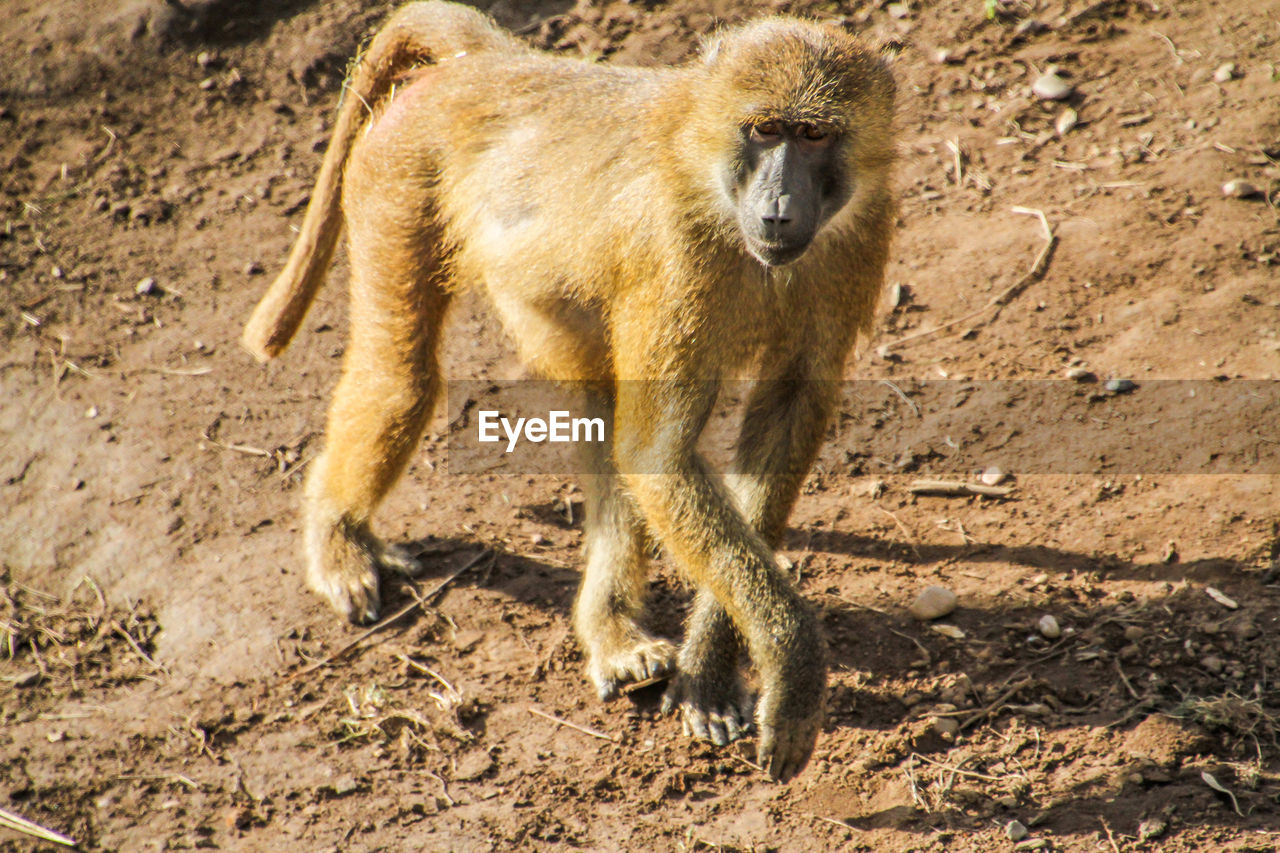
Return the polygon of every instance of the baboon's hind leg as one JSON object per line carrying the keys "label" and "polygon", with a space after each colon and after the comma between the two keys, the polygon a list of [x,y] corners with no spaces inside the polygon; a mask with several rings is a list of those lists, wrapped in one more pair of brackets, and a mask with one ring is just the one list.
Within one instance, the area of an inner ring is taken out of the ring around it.
{"label": "baboon's hind leg", "polygon": [[675,668],[675,645],[650,635],[636,623],[643,605],[647,573],[644,525],[629,499],[622,493],[610,453],[612,430],[612,402],[604,393],[588,392],[588,415],[604,419],[606,442],[584,444],[582,454],[587,466],[584,478],[586,567],[574,609],[575,628],[588,659],[587,672],[602,699],[613,699],[624,684],[667,674]]}
{"label": "baboon's hind leg", "polygon": [[437,352],[442,322],[451,295],[442,287],[429,238],[410,225],[398,228],[393,216],[365,216],[361,210],[348,211],[352,273],[350,335],[341,377],[330,406],[323,453],[313,464],[306,486],[306,538],[309,585],[353,622],[373,621],[380,610],[378,569],[416,572],[418,562],[403,548],[383,544],[370,530],[371,514],[404,469],[431,414],[440,383]]}

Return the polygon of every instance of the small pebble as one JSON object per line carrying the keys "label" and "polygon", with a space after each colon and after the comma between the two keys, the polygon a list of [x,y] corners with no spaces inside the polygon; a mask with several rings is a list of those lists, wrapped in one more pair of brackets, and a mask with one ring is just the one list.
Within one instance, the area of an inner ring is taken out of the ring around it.
{"label": "small pebble", "polygon": [[210,77],[201,81],[199,84],[199,89],[206,91],[212,90],[216,86],[217,82],[215,78]]}
{"label": "small pebble", "polygon": [[963,630],[956,626],[948,624],[937,624],[930,626],[933,631],[954,640],[959,640],[963,639],[967,636]]}
{"label": "small pebble", "polygon": [[1213,75],[1214,82],[1225,83],[1230,81],[1236,77],[1237,68],[1234,62],[1228,62],[1219,66],[1215,71]]}
{"label": "small pebble", "polygon": [[134,289],[136,294],[141,295],[152,295],[162,292],[154,277],[145,277],[136,284]]}
{"label": "small pebble", "polygon": [[1209,671],[1215,674],[1221,673],[1225,665],[1221,658],[1211,655],[1201,659],[1201,665]]}
{"label": "small pebble", "polygon": [[1097,380],[1096,374],[1082,367],[1071,367],[1064,371],[1065,378],[1078,382],[1085,383],[1093,382]]}
{"label": "small pebble", "polygon": [[42,672],[39,670],[34,670],[14,676],[10,680],[14,687],[19,688],[24,688],[31,687],[39,683],[42,679]]}
{"label": "small pebble", "polygon": [[1041,635],[1049,639],[1056,639],[1060,637],[1062,633],[1061,627],[1055,617],[1050,614],[1045,614],[1037,621],[1037,629]]}
{"label": "small pebble", "polygon": [[201,51],[196,58],[197,65],[202,69],[207,69],[217,65],[221,62],[216,55],[208,51]]}
{"label": "small pebble", "polygon": [[1261,194],[1259,189],[1253,184],[1244,180],[1232,180],[1222,185],[1222,192],[1225,197],[1234,198],[1250,198]]}
{"label": "small pebble", "polygon": [[256,261],[251,261],[244,267],[244,274],[249,276],[261,274],[263,271],[262,265]]}
{"label": "small pebble", "polygon": [[1109,379],[1104,385],[1104,390],[1112,394],[1122,394],[1129,393],[1135,390],[1138,386],[1132,380],[1126,379]]}
{"label": "small pebble", "polygon": [[1124,638],[1131,643],[1136,643],[1145,636],[1146,632],[1143,628],[1137,625],[1129,625],[1124,628],[1123,634]]}
{"label": "small pebble", "polygon": [[64,273],[61,267],[56,265],[52,267],[51,274],[53,278],[58,279],[63,279]]}
{"label": "small pebble", "polygon": [[944,587],[934,585],[924,588],[909,608],[910,615],[919,621],[928,621],[946,616],[955,610],[958,602],[956,594],[952,591]]}
{"label": "small pebble", "polygon": [[1141,821],[1138,826],[1138,835],[1139,841],[1148,841],[1159,837],[1164,834],[1167,828],[1167,822],[1160,818],[1151,818],[1146,820]]}
{"label": "small pebble", "polygon": [[1206,586],[1205,590],[1206,594],[1216,602],[1225,607],[1232,610],[1238,609],[1239,604],[1219,590],[1210,586]]}
{"label": "small pebble", "polygon": [[1002,469],[997,466],[989,466],[980,474],[980,479],[983,484],[990,486],[998,485],[1006,479],[1007,475]]}
{"label": "small pebble", "polygon": [[948,717],[935,717],[931,719],[931,728],[938,734],[945,739],[949,740],[954,738],[959,733],[959,724],[954,718]]}
{"label": "small pebble", "polygon": [[1055,72],[1047,71],[1035,80],[1032,85],[1032,93],[1042,100],[1062,100],[1071,96],[1074,92],[1074,87]]}
{"label": "small pebble", "polygon": [[531,543],[536,546],[544,546],[549,544],[549,540],[542,534],[534,534],[531,538]]}
{"label": "small pebble", "polygon": [[86,419],[93,419],[98,417],[100,412],[97,406],[91,406],[85,411],[84,415]]}
{"label": "small pebble", "polygon": [[1004,828],[1005,835],[1010,840],[1016,842],[1023,840],[1027,836],[1029,831],[1023,823],[1015,819],[1007,823]]}
{"label": "small pebble", "polygon": [[910,13],[908,6],[904,3],[892,3],[885,7],[886,12],[892,17],[896,19],[902,19],[908,17]]}
{"label": "small pebble", "polygon": [[1055,122],[1055,130],[1059,136],[1064,136],[1078,125],[1078,114],[1076,110],[1068,107],[1060,113]]}

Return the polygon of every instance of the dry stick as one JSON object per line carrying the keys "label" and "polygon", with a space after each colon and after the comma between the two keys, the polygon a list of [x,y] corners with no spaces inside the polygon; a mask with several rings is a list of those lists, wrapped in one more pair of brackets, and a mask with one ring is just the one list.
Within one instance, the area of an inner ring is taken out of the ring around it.
{"label": "dry stick", "polygon": [[893,629],[889,629],[891,633],[904,638],[910,641],[916,645],[925,657],[926,661],[932,662],[932,656],[926,647],[917,639],[905,633]]}
{"label": "dry stick", "polygon": [[1038,216],[1046,233],[1046,240],[1028,272],[1016,282],[981,307],[960,317],[930,329],[911,334],[890,342],[884,346],[891,348],[896,347],[905,343],[930,337],[951,327],[980,316],[993,308],[997,310],[990,319],[994,319],[999,313],[1000,309],[1018,295],[1028,286],[1043,275],[1047,267],[1048,260],[1057,242],[1057,237],[1052,232],[1042,211],[1015,206],[1013,212]]}
{"label": "dry stick", "polygon": [[852,830],[859,829],[843,821],[814,813],[807,813],[808,817],[831,824],[845,830]]}
{"label": "dry stick", "polygon": [[1101,817],[1099,819],[1105,831],[1111,847],[1115,853],[1120,853],[1120,849],[1115,839],[1112,831],[1108,823],[1105,818]]}
{"label": "dry stick", "polygon": [[909,492],[920,495],[945,496],[964,496],[1007,497],[1014,491],[1012,487],[991,486],[960,481],[938,480],[918,480],[912,482],[908,487]]}
{"label": "dry stick", "polygon": [[672,671],[667,671],[651,677],[633,682],[627,683],[620,688],[620,692],[627,695],[644,689],[654,685],[668,681],[676,674]]}
{"label": "dry stick", "polygon": [[29,836],[71,847],[77,846],[78,842],[69,837],[48,829],[4,808],[0,808],[0,826],[4,827]]}
{"label": "dry stick", "polygon": [[880,382],[888,387],[905,403],[910,407],[917,418],[922,418],[922,414],[917,404],[913,401],[892,381],[885,379]]}
{"label": "dry stick", "polygon": [[591,736],[612,742],[616,741],[616,737],[595,729],[577,724],[559,717],[552,715],[533,707],[527,709],[530,713],[544,718],[560,725],[566,726]]}
{"label": "dry stick", "polygon": [[907,543],[911,548],[918,560],[923,560],[922,554],[915,543],[917,537],[913,531],[909,528],[892,512],[876,505],[876,509],[889,516],[895,523],[899,529],[908,539]]}
{"label": "dry stick", "polygon": [[249,445],[235,444],[228,444],[220,442],[210,437],[207,432],[201,432],[202,437],[211,444],[221,449],[257,456],[272,458],[273,454],[269,451]]}
{"label": "dry stick", "polygon": [[141,658],[156,671],[161,673],[168,674],[167,670],[148,655],[146,653],[137,642],[124,628],[117,620],[111,620],[111,628],[121,635]]}
{"label": "dry stick", "polygon": [[442,794],[450,806],[457,806],[456,802],[449,793],[446,781],[439,775],[427,769],[422,772],[429,777],[437,781],[441,785]]}
{"label": "dry stick", "polygon": [[918,753],[914,752],[908,757],[918,759],[953,774],[986,781],[999,782],[1017,774],[1009,774],[1004,777],[994,776],[973,771],[967,771],[958,766],[953,766],[940,762]]}
{"label": "dry stick", "polygon": [[428,603],[455,579],[465,572],[477,565],[487,556],[494,554],[489,549],[485,549],[464,565],[445,578],[430,592],[417,598],[369,628],[330,655],[285,677],[285,681],[291,680],[329,665],[345,656],[367,639],[408,614]]}
{"label": "dry stick", "polygon": [[1118,658],[1114,662],[1118,674],[1124,686],[1134,700],[1141,701],[1141,698],[1134,688],[1124,672]]}

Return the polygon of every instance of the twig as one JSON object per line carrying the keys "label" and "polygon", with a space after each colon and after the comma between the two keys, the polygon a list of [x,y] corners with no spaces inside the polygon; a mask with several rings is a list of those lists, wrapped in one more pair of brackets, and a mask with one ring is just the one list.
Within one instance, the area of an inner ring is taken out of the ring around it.
{"label": "twig", "polygon": [[1168,47],[1177,65],[1183,65],[1184,61],[1174,43],[1169,37],[1153,29],[1149,32],[1157,38],[1163,41]]}
{"label": "twig", "polygon": [[1105,831],[1112,850],[1116,853],[1120,853],[1120,849],[1117,844],[1112,831],[1108,823],[1104,817],[1099,817],[1100,822]]}
{"label": "twig", "polygon": [[913,401],[893,382],[889,380],[881,380],[881,384],[883,384],[890,388],[898,397],[912,409],[917,418],[921,418],[922,414],[917,404]]}
{"label": "twig", "polygon": [[1031,683],[1030,678],[1017,683],[1007,690],[997,699],[983,708],[973,713],[960,722],[959,727],[961,731],[997,710],[1010,698],[1015,695]]}
{"label": "twig", "polygon": [[492,555],[496,560],[496,554],[487,549],[478,554],[471,560],[438,583],[430,592],[417,598],[377,623],[328,656],[288,675],[284,680],[288,681],[330,665],[345,656],[367,639],[417,609],[428,603],[460,575],[477,565],[487,556]]}
{"label": "twig", "polygon": [[851,606],[875,612],[884,616],[893,616],[890,612],[881,608],[851,599],[843,595],[836,593],[824,593],[824,594],[837,599]]}
{"label": "twig", "polygon": [[620,688],[620,692],[628,695],[635,692],[643,690],[651,686],[668,681],[672,678],[675,673],[669,671],[640,680],[628,683],[624,685]]}
{"label": "twig", "polygon": [[908,538],[908,543],[918,560],[923,560],[923,556],[915,542],[917,535],[901,521],[896,514],[877,505],[876,509],[889,516],[895,523],[899,529]]}
{"label": "twig", "polygon": [[946,147],[953,153],[954,169],[954,178],[955,184],[959,187],[963,185],[963,175],[962,152],[958,139],[953,139],[945,141]]}
{"label": "twig", "polygon": [[930,337],[949,328],[980,316],[990,310],[995,309],[995,313],[986,322],[994,320],[1002,308],[1022,292],[1028,286],[1042,276],[1047,268],[1048,261],[1057,243],[1057,237],[1053,233],[1043,212],[1035,209],[1014,206],[1011,212],[1038,216],[1046,233],[1046,241],[1037,255],[1027,273],[1014,283],[981,307],[960,317],[932,328],[911,334],[885,344],[889,348]]}
{"label": "twig", "polygon": [[937,767],[950,773],[986,781],[992,781],[996,782],[1003,781],[1006,777],[1000,777],[979,773],[975,771],[968,771],[956,766],[949,765],[935,760],[915,752],[908,756],[913,759],[918,759]]}
{"label": "twig", "polygon": [[142,649],[140,645],[124,627],[117,620],[111,620],[111,628],[122,636],[136,653],[149,665],[156,671],[161,673],[168,674],[167,670],[153,659]]}
{"label": "twig", "polygon": [[201,784],[182,774],[174,773],[170,774],[118,774],[115,779],[123,781],[153,781],[176,782],[192,790],[197,790],[201,789]]}
{"label": "twig", "polygon": [[7,828],[32,837],[74,848],[78,844],[76,840],[46,828],[4,808],[0,808],[0,825]]}
{"label": "twig", "polygon": [[926,647],[917,639],[905,633],[893,629],[889,629],[891,633],[907,639],[916,645],[923,654],[924,654],[926,662],[931,662],[932,656]]}
{"label": "twig", "polygon": [[[208,375],[213,371],[213,367],[175,368],[144,366],[146,367],[137,368],[135,372],[144,373],[149,372],[177,376],[197,376]],[[126,371],[121,371],[122,375]]]}
{"label": "twig", "polygon": [[843,821],[814,813],[807,813],[808,817],[831,824],[847,831],[858,829]]}
{"label": "twig", "polygon": [[1141,698],[1134,688],[1124,672],[1118,658],[1114,662],[1118,674],[1124,686],[1134,700],[1141,701]]}
{"label": "twig", "polygon": [[230,451],[269,458],[273,458],[273,454],[269,451],[254,446],[238,444],[227,444],[218,441],[209,436],[207,431],[201,433],[202,437],[211,444],[218,448]]}
{"label": "twig", "polygon": [[954,496],[1007,497],[1015,490],[1011,487],[993,486],[956,481],[936,480],[918,480],[912,482],[908,487],[908,491],[916,495]]}
{"label": "twig", "polygon": [[544,718],[558,724],[574,729],[590,736],[613,742],[617,741],[614,736],[592,728],[580,725],[556,716],[549,714],[534,707],[527,708],[530,713]]}
{"label": "twig", "polygon": [[439,782],[443,796],[450,806],[457,806],[456,802],[449,793],[446,781],[439,775],[427,769],[422,772],[429,777]]}

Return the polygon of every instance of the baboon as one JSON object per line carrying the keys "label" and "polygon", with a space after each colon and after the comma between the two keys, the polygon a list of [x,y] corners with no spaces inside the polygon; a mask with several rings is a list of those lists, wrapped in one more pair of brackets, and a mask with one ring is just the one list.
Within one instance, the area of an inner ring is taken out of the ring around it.
{"label": "baboon", "polygon": [[[573,620],[597,691],[608,700],[626,683],[669,674],[664,708],[681,710],[686,730],[721,745],[757,728],[759,761],[774,779],[789,780],[807,764],[822,723],[827,668],[816,619],[775,559],[787,518],[820,445],[851,345],[870,328],[882,283],[895,207],[891,191],[894,83],[883,59],[835,26],[780,16],[756,20],[711,37],[695,59],[675,68],[624,68],[535,52],[476,11],[441,1],[402,6],[374,37],[353,71],[301,230],[288,262],[249,320],[243,343],[262,361],[276,356],[293,336],[320,283],[345,223],[351,269],[349,346],[328,416],[324,451],[311,467],[304,492],[308,583],[354,622],[377,618],[379,570],[415,570],[411,554],[372,535],[370,515],[403,470],[433,408],[441,380],[437,352],[451,295],[467,286],[486,292],[528,366],[547,379],[586,384],[589,414],[607,419],[611,442],[604,450],[587,450],[585,570]],[[680,650],[640,628],[647,535],[656,538],[697,588]],[[696,442],[717,400],[718,380],[745,372],[754,376],[732,468],[723,478],[697,453]],[[759,701],[746,689],[738,668],[744,648],[759,675]]]}

